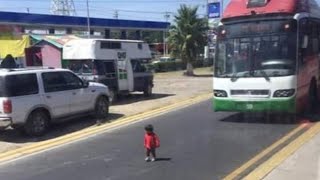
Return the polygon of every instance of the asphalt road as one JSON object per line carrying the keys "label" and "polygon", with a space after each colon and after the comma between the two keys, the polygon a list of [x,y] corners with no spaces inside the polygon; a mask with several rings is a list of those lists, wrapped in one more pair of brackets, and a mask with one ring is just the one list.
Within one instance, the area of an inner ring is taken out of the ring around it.
{"label": "asphalt road", "polygon": [[[183,109],[171,112],[164,115],[108,132],[57,148],[8,163],[0,166],[0,180],[56,180],[63,179],[74,180],[179,180],[204,180],[221,179],[297,126],[297,124],[278,123],[260,118],[251,119],[249,122],[234,116],[234,113],[216,113],[212,111],[210,100]],[[144,133],[143,126],[149,123],[153,124],[161,142],[161,146],[157,152],[160,161],[146,163],[144,159],[143,138]]]}

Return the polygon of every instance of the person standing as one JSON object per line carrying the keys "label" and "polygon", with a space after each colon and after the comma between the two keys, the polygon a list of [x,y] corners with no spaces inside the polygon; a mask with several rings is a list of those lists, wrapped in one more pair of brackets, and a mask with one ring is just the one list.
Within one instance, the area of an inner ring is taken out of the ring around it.
{"label": "person standing", "polygon": [[[156,148],[159,148],[160,146],[160,142],[159,138],[155,132],[154,134],[154,129],[152,125],[150,124],[146,126],[145,127],[144,144],[145,150],[146,148],[146,156],[145,161],[152,161],[152,162],[156,161]],[[150,159],[150,155],[152,156]]]}

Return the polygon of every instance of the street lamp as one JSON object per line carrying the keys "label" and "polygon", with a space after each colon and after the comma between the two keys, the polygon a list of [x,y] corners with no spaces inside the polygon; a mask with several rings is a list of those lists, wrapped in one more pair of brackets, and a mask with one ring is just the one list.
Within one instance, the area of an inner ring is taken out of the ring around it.
{"label": "street lamp", "polygon": [[88,38],[90,38],[90,37],[91,31],[90,33],[91,30],[90,25],[90,21],[89,6],[89,0],[86,0],[87,10],[87,22],[88,34]]}

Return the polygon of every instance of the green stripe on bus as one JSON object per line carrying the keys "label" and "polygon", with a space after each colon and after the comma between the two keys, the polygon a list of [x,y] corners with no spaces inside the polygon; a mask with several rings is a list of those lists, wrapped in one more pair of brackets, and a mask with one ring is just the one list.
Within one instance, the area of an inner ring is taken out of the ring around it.
{"label": "green stripe on bus", "polygon": [[285,100],[280,100],[275,99],[262,101],[244,101],[226,100],[213,98],[213,107],[214,111],[218,111],[249,112],[263,112],[267,111],[272,112],[283,112],[294,113],[296,109],[295,97]]}

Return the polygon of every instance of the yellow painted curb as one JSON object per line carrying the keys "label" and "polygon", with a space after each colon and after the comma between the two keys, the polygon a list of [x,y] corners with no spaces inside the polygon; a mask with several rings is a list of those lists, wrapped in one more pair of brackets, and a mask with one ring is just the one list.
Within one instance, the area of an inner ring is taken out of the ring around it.
{"label": "yellow painted curb", "polygon": [[247,162],[237,169],[235,170],[224,178],[224,180],[232,180],[234,179],[249,168],[275,149],[280,145],[287,141],[305,127],[302,125],[299,126],[291,131],[283,137],[277,141],[267,148],[262,151]]}
{"label": "yellow painted curb", "polygon": [[310,140],[316,135],[320,132],[320,123],[317,123],[304,133],[296,139],[293,141],[287,146],[273,156],[268,160],[262,164],[243,179],[247,180],[258,180],[262,179],[285,160],[296,151],[304,144]]}
{"label": "yellow painted curb", "polygon": [[72,133],[52,139],[40,142],[3,153],[0,153],[0,163],[1,163],[21,157],[44,151],[51,148],[76,141],[99,133],[126,125],[144,120],[148,118],[154,117],[173,110],[178,109],[192,105],[203,101],[208,99],[212,97],[212,93],[208,93],[176,103],[163,107],[135,115],[130,116],[121,118],[114,122],[101,125],[102,126],[94,126]]}

